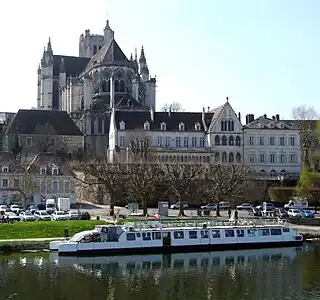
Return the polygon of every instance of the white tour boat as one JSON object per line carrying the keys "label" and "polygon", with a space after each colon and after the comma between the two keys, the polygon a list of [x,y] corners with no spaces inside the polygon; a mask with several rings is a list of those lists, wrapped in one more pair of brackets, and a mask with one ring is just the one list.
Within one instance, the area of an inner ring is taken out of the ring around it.
{"label": "white tour boat", "polygon": [[61,255],[101,254],[114,255],[120,254],[157,253],[180,252],[232,250],[298,246],[303,245],[303,236],[297,233],[297,230],[281,223],[266,223],[263,225],[259,225],[247,223],[239,223],[237,226],[231,223],[218,225],[212,222],[208,222],[200,225],[196,224],[163,224],[154,222],[145,224],[107,225],[102,225],[96,226],[92,231],[85,231],[75,234],[70,240],[50,242],[50,251],[56,251]]}

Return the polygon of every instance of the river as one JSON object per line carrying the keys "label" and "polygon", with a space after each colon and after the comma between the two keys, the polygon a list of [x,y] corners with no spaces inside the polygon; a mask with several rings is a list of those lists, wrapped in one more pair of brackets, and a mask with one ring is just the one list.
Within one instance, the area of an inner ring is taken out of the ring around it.
{"label": "river", "polygon": [[177,300],[201,300],[205,299],[230,300],[239,300],[246,299],[251,300],[320,299],[320,245],[308,244],[301,248],[289,248],[215,252],[165,255],[101,257],[59,257],[51,253],[23,253],[0,256],[0,300],[33,300],[37,299],[58,300]]}

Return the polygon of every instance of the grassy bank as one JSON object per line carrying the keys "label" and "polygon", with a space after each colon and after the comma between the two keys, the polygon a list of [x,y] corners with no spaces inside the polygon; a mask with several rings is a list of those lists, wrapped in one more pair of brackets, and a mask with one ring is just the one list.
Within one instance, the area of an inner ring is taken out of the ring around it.
{"label": "grassy bank", "polygon": [[49,242],[33,241],[21,241],[23,242],[18,241],[14,242],[1,242],[0,240],[0,252],[18,252],[32,250],[38,250],[42,251],[44,249],[48,249],[49,247]]}
{"label": "grassy bank", "polygon": [[0,224],[0,241],[10,239],[47,238],[64,237],[64,227],[68,225],[70,237],[71,236],[80,231],[89,230],[93,229],[95,225],[104,224],[106,223],[102,221],[90,220],[78,220],[74,221],[64,221],[32,222],[22,222],[10,224]]}

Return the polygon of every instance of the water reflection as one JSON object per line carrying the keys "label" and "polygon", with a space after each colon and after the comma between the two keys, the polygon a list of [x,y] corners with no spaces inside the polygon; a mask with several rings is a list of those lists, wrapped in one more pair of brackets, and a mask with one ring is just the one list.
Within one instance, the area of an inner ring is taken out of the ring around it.
{"label": "water reflection", "polygon": [[46,253],[4,256],[0,257],[0,299],[24,300],[45,299],[65,300],[82,299],[98,300],[103,299],[114,300],[118,299],[161,300],[181,299],[185,300],[198,299],[217,299],[221,300],[238,299],[260,299],[273,300],[296,299],[303,300],[318,299],[320,295],[320,287],[318,276],[320,269],[320,252],[318,246],[307,248],[290,248],[215,252],[163,255],[92,257],[60,257],[55,254]]}

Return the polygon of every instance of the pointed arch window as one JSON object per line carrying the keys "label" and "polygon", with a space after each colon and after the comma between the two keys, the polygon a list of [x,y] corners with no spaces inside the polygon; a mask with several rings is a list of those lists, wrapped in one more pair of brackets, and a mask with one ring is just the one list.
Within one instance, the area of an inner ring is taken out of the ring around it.
{"label": "pointed arch window", "polygon": [[265,170],[261,169],[263,170],[260,170],[260,177],[265,177],[266,173]]}
{"label": "pointed arch window", "polygon": [[228,125],[228,124],[227,120],[223,119],[221,122],[221,131],[227,131]]}
{"label": "pointed arch window", "polygon": [[231,119],[229,119],[228,122],[228,131],[234,131],[234,121]]}
{"label": "pointed arch window", "polygon": [[235,143],[236,141],[235,145],[236,143],[236,146],[240,146],[241,144],[241,140],[239,136],[236,136]]}
{"label": "pointed arch window", "polygon": [[241,154],[238,152],[236,155],[236,163],[241,163]]}
{"label": "pointed arch window", "polygon": [[217,152],[215,154],[215,162],[219,163],[220,161],[220,154],[221,153]]}
{"label": "pointed arch window", "polygon": [[229,136],[229,145],[232,146],[234,145],[234,137],[233,136]]}
{"label": "pointed arch window", "polygon": [[216,135],[215,138],[215,145],[220,145],[220,139],[219,135]]}
{"label": "pointed arch window", "polygon": [[119,92],[125,92],[125,83],[122,79],[119,84]]}
{"label": "pointed arch window", "polygon": [[114,83],[114,88],[115,92],[120,92],[120,84],[119,80],[115,80]]}
{"label": "pointed arch window", "polygon": [[227,162],[227,154],[228,153],[224,152],[222,154],[222,160],[223,164],[225,162]]}
{"label": "pointed arch window", "polygon": [[234,163],[234,155],[231,151],[229,154],[229,163]]}
{"label": "pointed arch window", "polygon": [[102,92],[107,92],[108,88],[108,84],[106,80],[103,80],[102,85]]}
{"label": "pointed arch window", "polygon": [[270,172],[270,176],[273,177],[277,176],[276,175],[276,171],[275,170],[271,170]]}
{"label": "pointed arch window", "polygon": [[185,126],[184,123],[180,122],[182,123],[179,123],[179,129],[180,131],[184,131],[185,130]]}
{"label": "pointed arch window", "polygon": [[225,145],[223,146],[227,145],[227,138],[224,134],[222,137],[222,145]]}
{"label": "pointed arch window", "polygon": [[150,130],[150,124],[147,120],[144,124],[144,130]]}

